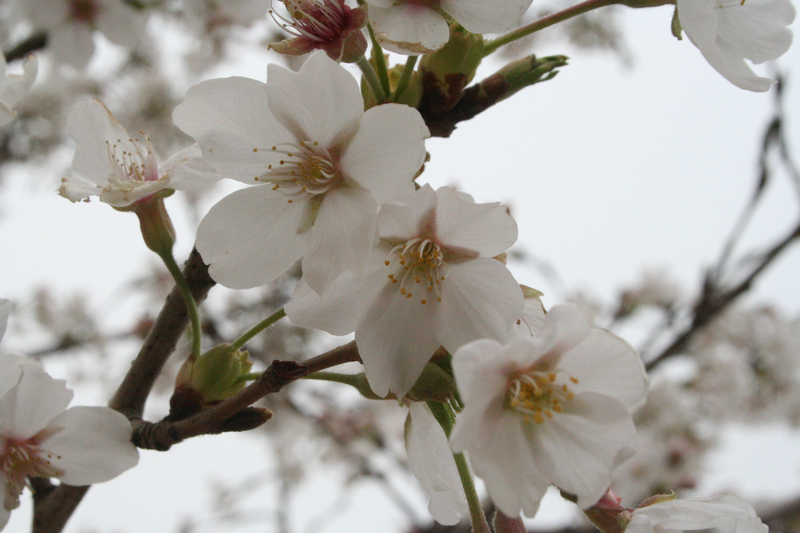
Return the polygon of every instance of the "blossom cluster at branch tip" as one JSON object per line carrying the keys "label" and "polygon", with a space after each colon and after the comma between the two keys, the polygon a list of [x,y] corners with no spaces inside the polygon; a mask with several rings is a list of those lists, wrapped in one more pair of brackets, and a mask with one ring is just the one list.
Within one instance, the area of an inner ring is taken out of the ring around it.
{"label": "blossom cluster at branch tip", "polygon": [[[62,380],[55,380],[46,373],[36,361],[18,356],[0,353],[0,530],[7,524],[11,511],[19,506],[19,498],[31,477],[57,478],[63,483],[71,485],[86,485],[108,481],[138,463],[138,450],[130,443],[131,425],[124,415],[105,407],[67,407],[73,395]],[[4,334],[10,308],[8,300],[0,300],[0,340]]]}
{"label": "blossom cluster at branch tip", "polygon": [[402,104],[385,104],[365,111],[361,93],[354,77],[320,50],[312,54],[297,73],[270,63],[267,83],[236,77],[206,81],[191,88],[174,113],[175,123],[199,143],[206,161],[228,177],[256,186],[236,191],[212,207],[199,226],[196,245],[214,279],[225,286],[238,289],[255,287],[271,282],[302,257],[303,280],[316,291],[323,292],[342,271],[361,270],[375,238],[378,205],[413,191],[412,180],[423,164],[426,154],[424,142],[429,133],[418,111]]}

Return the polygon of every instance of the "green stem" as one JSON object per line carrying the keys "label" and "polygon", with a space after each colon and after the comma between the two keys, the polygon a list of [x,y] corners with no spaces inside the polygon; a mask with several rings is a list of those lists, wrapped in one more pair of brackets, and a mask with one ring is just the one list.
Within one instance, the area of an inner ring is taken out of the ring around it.
{"label": "green stem", "polygon": [[408,57],[400,78],[394,92],[392,99],[393,102],[397,102],[406,88],[413,73],[418,57],[418,56],[413,55]]}
{"label": "green stem", "polygon": [[239,349],[243,347],[245,343],[270,326],[282,318],[286,316],[285,309],[281,308],[242,335],[231,344],[235,349]]}
{"label": "green stem", "polygon": [[388,95],[391,93],[391,86],[384,54],[382,49],[375,36],[372,26],[368,23],[367,26],[373,48],[372,49],[373,57],[376,65],[377,73],[385,94]]}
{"label": "green stem", "polygon": [[173,278],[177,286],[183,297],[187,310],[189,316],[192,333],[192,356],[198,357],[202,352],[200,320],[198,309],[195,301],[187,282],[175,260],[171,251],[163,251],[159,254]]}
{"label": "green stem", "polygon": [[[472,522],[473,533],[491,533],[490,529],[479,498],[465,455],[462,453],[454,453],[453,455],[457,468],[466,496]],[[426,402],[432,413],[443,429],[449,439],[455,420],[455,415],[448,404],[443,402]]]}
{"label": "green stem", "polygon": [[484,50],[483,57],[488,56],[500,47],[555,24],[598,8],[620,3],[622,3],[618,0],[585,0],[585,1],[559,12],[549,15],[488,42],[484,46]]}
{"label": "green stem", "polygon": [[382,103],[386,100],[386,93],[383,89],[374,70],[365,56],[356,61],[357,66],[361,69],[363,76],[373,93],[377,102]]}

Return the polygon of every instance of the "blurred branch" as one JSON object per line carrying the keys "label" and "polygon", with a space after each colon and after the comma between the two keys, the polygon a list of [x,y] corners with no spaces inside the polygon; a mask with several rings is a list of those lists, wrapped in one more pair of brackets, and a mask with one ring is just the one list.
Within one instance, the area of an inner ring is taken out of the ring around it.
{"label": "blurred branch", "polygon": [[6,51],[4,53],[7,62],[25,58],[29,54],[46,47],[48,38],[46,32],[36,32]]}

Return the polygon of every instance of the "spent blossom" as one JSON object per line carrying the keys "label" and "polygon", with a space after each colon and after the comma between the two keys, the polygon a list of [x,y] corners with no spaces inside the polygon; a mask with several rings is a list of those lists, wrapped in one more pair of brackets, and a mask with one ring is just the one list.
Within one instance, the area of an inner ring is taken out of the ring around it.
{"label": "spent blossom", "polygon": [[468,31],[481,34],[501,32],[508,29],[517,23],[530,5],[533,0],[494,0],[490,2],[483,0],[366,0],[369,5],[368,15],[377,39],[383,47],[391,51],[403,54],[416,55],[433,52],[448,42],[450,34],[448,22],[440,11],[451,17]]}
{"label": "spent blossom", "polygon": [[[52,379],[35,361],[19,356],[0,354],[0,503],[0,530],[7,524],[11,511],[19,506],[19,499],[30,477],[58,478],[61,482],[71,485],[87,485],[110,480],[138,463],[138,450],[130,443],[131,427],[125,416],[105,407],[74,407],[67,409],[73,395],[62,380]],[[0,300],[0,339],[5,331],[10,306],[7,300]]]}
{"label": "spent blossom", "polygon": [[302,257],[304,280],[316,291],[322,291],[342,270],[361,270],[375,238],[378,205],[413,191],[412,179],[423,164],[428,131],[418,111],[402,104],[385,104],[365,111],[360,89],[352,75],[321,51],[316,51],[297,73],[270,63],[267,83],[238,77],[205,81],[192,88],[174,114],[175,124],[198,141],[206,161],[228,177],[257,186],[236,191],[213,206],[199,226],[196,245],[215,281],[231,288],[251,288],[271,282]]}
{"label": "spent blossom", "polygon": [[453,451],[467,451],[476,474],[483,479],[490,497],[505,516],[516,517],[520,512],[533,517],[548,486],[552,484],[577,497],[577,504],[584,508],[594,505],[608,489],[612,469],[632,454],[636,436],[631,412],[644,403],[648,382],[641,359],[627,343],[606,331],[591,327],[574,305],[554,307],[547,315],[540,331],[533,336],[521,336],[504,345],[487,338],[462,346],[453,356],[453,367],[459,390],[465,404],[450,438]]}
{"label": "spent blossom", "polygon": [[468,195],[445,186],[435,191],[427,184],[407,198],[383,205],[379,217],[380,243],[374,247],[363,275],[346,273],[339,277],[325,295],[316,295],[301,284],[286,309],[289,318],[297,325],[321,329],[338,336],[354,332],[370,388],[382,398],[391,392],[400,397],[409,391],[436,350],[442,345],[450,354],[465,343],[481,338],[505,338],[523,310],[522,291],[504,264],[496,258],[517,240],[517,227],[507,208],[498,203],[478,204]]}
{"label": "spent blossom", "polygon": [[9,74],[6,72],[7,68],[7,63],[4,54],[0,51],[0,127],[10,122],[16,115],[15,107],[27,93],[35,80],[38,69],[38,64],[36,56],[30,55],[26,58],[22,65],[23,71],[21,74]]}
{"label": "spent blossom", "polygon": [[792,33],[788,26],[795,19],[795,9],[790,0],[677,0],[677,13],[681,26],[691,41],[701,52],[710,65],[729,81],[738,87],[752,91],[766,92],[774,82],[770,79],[756,75],[745,60],[758,64],[778,58],[788,50],[792,42]]}

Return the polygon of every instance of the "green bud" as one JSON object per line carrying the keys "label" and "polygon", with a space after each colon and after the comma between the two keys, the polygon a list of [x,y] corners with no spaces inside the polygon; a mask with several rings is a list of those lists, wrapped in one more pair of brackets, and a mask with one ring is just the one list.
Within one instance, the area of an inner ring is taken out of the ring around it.
{"label": "green bud", "polygon": [[455,387],[455,381],[452,375],[447,372],[438,365],[434,363],[428,363],[425,367],[422,373],[407,395],[408,399],[419,402],[426,401],[445,402],[454,397]]}
{"label": "green bud", "polygon": [[[405,88],[396,103],[407,105],[416,109],[422,96],[422,77],[419,71],[415,70],[412,74]],[[391,90],[394,92],[402,76],[405,64],[397,64],[390,68],[388,72]],[[362,77],[361,88],[362,96],[365,103],[365,109],[369,109],[378,104],[369,86]],[[375,69],[375,64],[374,59],[370,58],[370,63]]]}
{"label": "green bud", "polygon": [[206,352],[197,358],[189,358],[180,369],[176,381],[176,389],[183,388],[199,392],[202,398],[202,404],[206,406],[227,399],[244,388],[245,382],[242,377],[250,373],[253,364],[246,350],[238,350],[226,343],[217,346]]}
{"label": "green bud", "polygon": [[441,48],[433,53],[425,55],[421,58],[419,70],[422,74],[422,84],[424,89],[422,106],[430,114],[435,115],[445,112],[454,106],[460,98],[463,90],[472,80],[483,57],[484,42],[482,36],[468,32],[456,24],[451,29],[450,40]]}

